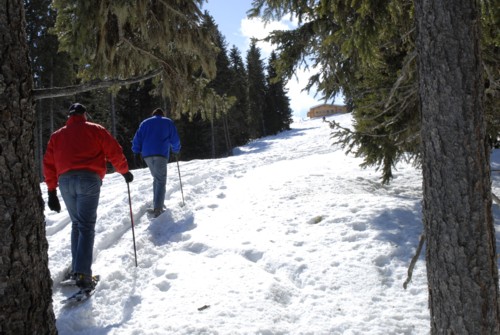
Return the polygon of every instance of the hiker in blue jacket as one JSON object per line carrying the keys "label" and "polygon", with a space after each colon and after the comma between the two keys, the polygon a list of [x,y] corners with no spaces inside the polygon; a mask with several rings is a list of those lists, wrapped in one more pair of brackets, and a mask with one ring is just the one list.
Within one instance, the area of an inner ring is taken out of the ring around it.
{"label": "hiker in blue jacket", "polygon": [[169,158],[170,150],[176,155],[180,153],[181,145],[177,130],[172,120],[166,117],[164,112],[161,108],[157,108],[152,112],[152,116],[141,123],[132,141],[132,151],[136,154],[141,154],[149,169],[154,179],[153,184],[153,207],[154,217],[158,217],[163,211],[166,191],[167,165]]}

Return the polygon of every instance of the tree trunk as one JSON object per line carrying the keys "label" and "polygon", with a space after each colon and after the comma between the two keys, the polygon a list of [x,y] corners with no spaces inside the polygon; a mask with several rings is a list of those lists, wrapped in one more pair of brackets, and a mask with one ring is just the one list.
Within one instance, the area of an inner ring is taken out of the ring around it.
{"label": "tree trunk", "polygon": [[43,156],[44,152],[43,131],[43,110],[41,107],[38,111],[38,113],[36,113],[36,106],[35,108],[35,112],[38,118],[37,126],[34,128],[37,129],[38,141],[37,147],[38,149],[37,161],[38,167],[38,175],[41,181],[42,179],[43,181]]}
{"label": "tree trunk", "polygon": [[[49,102],[50,128],[50,133],[51,135],[54,131],[54,103],[53,98],[50,98]],[[52,89],[53,85],[53,71],[51,71],[50,76],[50,86]]]}
{"label": "tree trunk", "polygon": [[116,138],[117,137],[116,122],[116,111],[115,100],[115,96],[113,92],[111,92],[110,95],[111,114],[111,125],[112,123],[111,131],[112,135]]}
{"label": "tree trunk", "polygon": [[211,158],[214,159],[215,157],[215,139],[214,120],[214,114],[215,112],[213,107],[211,110],[211,117],[210,121],[211,129]]}
{"label": "tree trunk", "polygon": [[43,211],[44,205],[39,186],[40,182],[35,163],[35,147],[34,134],[35,116],[31,94],[33,86],[25,34],[25,24],[23,0],[2,2],[0,9],[0,106],[1,119],[0,126],[0,247],[0,334],[56,334],[55,319],[52,307],[52,283],[48,267],[48,246],[45,234],[45,228]]}
{"label": "tree trunk", "polygon": [[223,123],[223,127],[225,136],[226,148],[226,152],[227,156],[232,156],[232,147],[229,129],[227,118],[227,114],[224,114],[222,118]]}
{"label": "tree trunk", "polygon": [[473,0],[440,1],[418,0],[414,3],[418,34],[417,47],[419,54],[419,89],[422,117],[423,187],[423,219],[427,245],[426,257],[432,334],[499,334],[498,273],[496,258],[495,233],[492,219],[489,150],[487,146],[484,116],[484,83],[482,77],[479,28],[480,22],[479,3]]}

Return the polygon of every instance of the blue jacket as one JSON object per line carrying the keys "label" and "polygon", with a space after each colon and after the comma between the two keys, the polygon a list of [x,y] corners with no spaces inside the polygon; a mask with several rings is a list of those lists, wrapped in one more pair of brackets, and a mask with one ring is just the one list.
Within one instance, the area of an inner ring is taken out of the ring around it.
{"label": "blue jacket", "polygon": [[168,160],[170,149],[175,153],[179,152],[181,148],[180,141],[176,128],[172,120],[166,117],[156,115],[144,120],[140,125],[132,141],[132,151],[136,154],[140,153],[142,157],[155,156],[165,156]]}

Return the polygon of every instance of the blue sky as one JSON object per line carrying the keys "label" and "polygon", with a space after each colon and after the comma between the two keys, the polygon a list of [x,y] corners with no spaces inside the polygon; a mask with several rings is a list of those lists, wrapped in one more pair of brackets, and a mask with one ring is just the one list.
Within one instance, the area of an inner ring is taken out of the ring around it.
{"label": "blue sky", "polygon": [[[232,1],[224,0],[208,0],[204,5],[203,9],[208,10],[217,24],[221,32],[225,37],[230,49],[234,44],[241,52],[243,58],[245,58],[251,37],[264,38],[271,30],[282,29],[287,29],[294,26],[294,23],[288,20],[283,20],[279,22],[273,22],[266,25],[258,19],[248,19],[246,13],[251,7],[251,0],[236,0]],[[297,79],[291,79],[287,85],[289,100],[295,118],[306,118],[307,111],[313,106],[322,103],[319,97],[314,97],[314,92],[309,93],[301,91],[305,86],[310,75],[310,72],[300,71],[297,74]],[[272,45],[261,43],[258,45],[261,50],[263,59],[266,65],[271,49],[272,51]],[[343,104],[342,98],[338,98],[334,103]]]}
{"label": "blue sky", "polygon": [[246,11],[251,7],[251,0],[238,0],[234,1],[222,0],[209,0],[204,5],[204,9],[208,10],[216,22],[220,30],[224,35],[229,46],[229,48],[234,44],[241,51],[246,50],[248,46],[247,37],[242,34],[241,27],[241,22],[246,16]]}

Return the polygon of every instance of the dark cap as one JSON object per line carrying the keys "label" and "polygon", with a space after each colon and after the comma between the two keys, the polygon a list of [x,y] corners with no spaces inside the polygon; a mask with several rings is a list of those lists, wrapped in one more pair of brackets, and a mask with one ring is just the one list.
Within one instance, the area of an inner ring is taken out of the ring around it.
{"label": "dark cap", "polygon": [[83,105],[79,103],[75,103],[71,105],[68,111],[69,116],[70,115],[77,114],[84,114],[86,111],[86,107]]}

